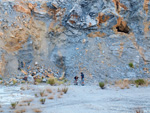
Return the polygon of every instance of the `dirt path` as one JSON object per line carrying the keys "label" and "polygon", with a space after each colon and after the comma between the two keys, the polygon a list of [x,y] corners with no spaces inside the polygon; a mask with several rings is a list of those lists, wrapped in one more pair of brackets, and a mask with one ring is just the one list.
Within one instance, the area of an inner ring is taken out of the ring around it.
{"label": "dirt path", "polygon": [[[63,97],[58,99],[56,95],[53,100],[46,99],[46,103],[42,106],[39,101],[40,98],[34,100],[32,103],[34,106],[26,107],[26,109],[27,113],[34,113],[32,110],[36,104],[36,108],[40,108],[42,112],[43,113],[134,113],[136,108],[140,108],[144,110],[144,113],[150,113],[150,87],[140,87],[138,88],[134,87],[130,87],[130,89],[125,89],[109,88],[102,90],[97,86],[68,86],[69,89],[67,93],[62,96]],[[26,90],[23,92],[23,96],[21,98],[19,95],[22,91],[16,90],[12,90],[15,89],[15,86],[11,87],[5,87],[6,91],[7,89],[7,94],[6,93],[4,94],[0,93],[1,102],[2,107],[1,109],[7,108],[11,105],[6,97],[6,95],[9,95],[8,98],[10,99],[10,103],[13,99],[24,99],[26,94],[29,98],[34,96],[35,90],[43,89],[48,87],[53,88],[57,93],[58,86],[54,86],[52,87],[45,85],[37,85],[39,86],[32,85],[30,90]],[[3,112],[6,113],[12,111],[8,109]],[[14,96],[11,97],[11,95],[15,95],[14,94],[19,96],[18,97]],[[5,101],[1,98],[6,98],[4,99],[8,101]],[[34,91],[32,90],[35,89]]]}

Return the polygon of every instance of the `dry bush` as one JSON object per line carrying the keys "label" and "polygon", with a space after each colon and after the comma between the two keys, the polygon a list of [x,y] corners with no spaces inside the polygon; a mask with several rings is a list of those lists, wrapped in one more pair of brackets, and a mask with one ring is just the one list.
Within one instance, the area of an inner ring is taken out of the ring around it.
{"label": "dry bush", "polygon": [[0,110],[0,112],[5,112],[2,110]]}
{"label": "dry bush", "polygon": [[144,113],[144,111],[142,109],[138,108],[134,111],[136,111],[136,113]]}
{"label": "dry bush", "polygon": [[60,95],[56,96],[59,98],[62,98],[62,96]]}
{"label": "dry bush", "polygon": [[48,96],[47,92],[46,94],[45,92],[43,96]]}
{"label": "dry bush", "polygon": [[40,100],[41,104],[45,104],[46,99],[45,98],[41,98]]}
{"label": "dry bush", "polygon": [[24,109],[20,110],[15,110],[15,113],[23,113],[27,111]]}
{"label": "dry bush", "polygon": [[51,89],[47,89],[45,90],[49,93],[52,93],[52,90]]}
{"label": "dry bush", "polygon": [[20,90],[25,90],[25,88],[23,87],[21,87]]}
{"label": "dry bush", "polygon": [[61,91],[58,87],[57,92],[61,92],[62,90]]}
{"label": "dry bush", "polygon": [[23,102],[27,102],[28,103],[33,101],[33,99],[28,99],[26,100],[21,101]]}
{"label": "dry bush", "polygon": [[24,103],[20,103],[20,104],[17,105],[19,106],[26,106],[28,105]]}
{"label": "dry bush", "polygon": [[61,92],[60,95],[63,95],[65,93]]}
{"label": "dry bush", "polygon": [[47,98],[50,99],[52,99],[50,100],[54,99],[54,96],[53,95]]}
{"label": "dry bush", "polygon": [[62,89],[62,93],[63,91],[65,95],[66,94],[68,90],[68,88],[66,87]]}
{"label": "dry bush", "polygon": [[43,97],[44,95],[44,91],[42,91],[41,93],[40,91],[40,96]]}
{"label": "dry bush", "polygon": [[11,104],[11,108],[14,109],[15,109],[18,103],[19,102],[14,102],[12,103]]}
{"label": "dry bush", "polygon": [[33,111],[36,113],[40,113],[43,112],[39,109],[34,109]]}
{"label": "dry bush", "polygon": [[37,93],[36,95],[35,93],[35,97],[38,97]]}
{"label": "dry bush", "polygon": [[125,89],[125,88],[129,89],[129,80],[128,79],[124,79],[124,80],[115,81],[115,86],[120,87],[120,89]]}

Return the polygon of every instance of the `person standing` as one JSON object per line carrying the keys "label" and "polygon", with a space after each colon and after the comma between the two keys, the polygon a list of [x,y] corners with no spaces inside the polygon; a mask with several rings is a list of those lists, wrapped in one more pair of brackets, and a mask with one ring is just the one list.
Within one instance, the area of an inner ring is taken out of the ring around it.
{"label": "person standing", "polygon": [[76,76],[74,78],[74,85],[78,85],[78,78],[80,77]]}
{"label": "person standing", "polygon": [[84,86],[84,75],[82,71],[81,74],[81,85]]}

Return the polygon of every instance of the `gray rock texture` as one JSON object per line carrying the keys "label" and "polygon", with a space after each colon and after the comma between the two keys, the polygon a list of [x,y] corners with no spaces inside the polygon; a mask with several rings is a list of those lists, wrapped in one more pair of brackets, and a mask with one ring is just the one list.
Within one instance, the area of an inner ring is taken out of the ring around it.
{"label": "gray rock texture", "polygon": [[[150,4],[149,0],[73,0],[44,0],[29,1],[25,0],[21,2],[12,0],[10,1],[0,0],[0,65],[0,73],[2,77],[14,76],[20,73],[20,69],[27,70],[28,67],[32,68],[37,61],[39,65],[52,69],[54,72],[58,72],[61,77],[61,72],[65,72],[67,78],[73,78],[73,76],[77,75],[79,76],[82,71],[85,75],[86,81],[112,79],[132,78],[143,77],[150,77],[150,10],[149,12]],[[133,63],[134,68],[129,67],[129,63]]]}

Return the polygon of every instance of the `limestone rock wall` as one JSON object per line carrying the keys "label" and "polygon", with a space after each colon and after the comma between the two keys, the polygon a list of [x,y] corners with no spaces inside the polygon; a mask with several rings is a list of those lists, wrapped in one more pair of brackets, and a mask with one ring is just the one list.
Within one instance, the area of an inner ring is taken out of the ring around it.
{"label": "limestone rock wall", "polygon": [[[150,77],[150,10],[149,12],[150,4],[149,0],[73,0],[31,0],[33,1],[25,0],[0,0],[0,65],[0,72],[1,76],[14,76],[20,73],[20,69],[26,69],[33,66],[35,62],[52,69],[60,74],[65,71],[68,78],[77,75],[82,71],[85,73],[87,80],[92,80],[126,78],[146,77]],[[129,67],[129,62],[133,62],[134,68]]]}

